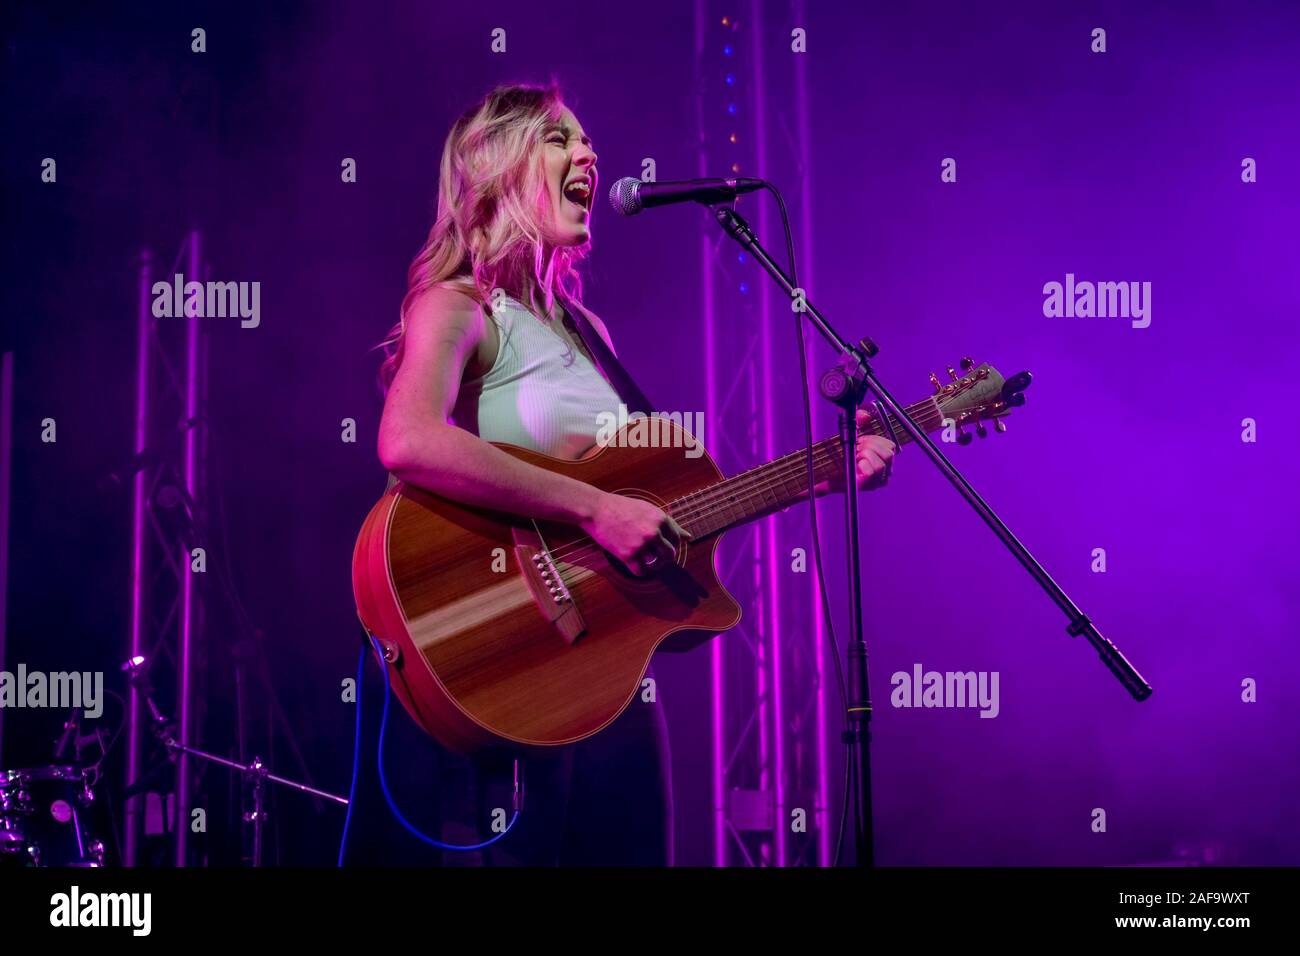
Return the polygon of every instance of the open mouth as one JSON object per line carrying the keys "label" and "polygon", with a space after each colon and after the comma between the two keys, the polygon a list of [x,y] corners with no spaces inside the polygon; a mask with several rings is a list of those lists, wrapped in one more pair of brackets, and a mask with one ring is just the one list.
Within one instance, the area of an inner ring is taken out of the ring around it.
{"label": "open mouth", "polygon": [[583,178],[573,180],[564,186],[563,195],[567,200],[585,210],[589,210],[592,196],[592,183],[588,180]]}

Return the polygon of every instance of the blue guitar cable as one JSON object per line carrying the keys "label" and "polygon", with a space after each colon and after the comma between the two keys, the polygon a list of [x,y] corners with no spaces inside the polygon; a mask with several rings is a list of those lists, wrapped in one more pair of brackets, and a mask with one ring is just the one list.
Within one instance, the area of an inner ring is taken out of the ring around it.
{"label": "blue guitar cable", "polygon": [[366,649],[364,645],[360,650],[355,687],[356,691],[356,715],[354,733],[354,757],[347,810],[337,858],[337,867],[341,868],[344,863],[345,851],[356,798],[356,791],[359,772],[362,715],[361,710],[361,683],[363,678]]}
{"label": "blue guitar cable", "polygon": [[[453,845],[435,839],[425,834],[408,821],[399,809],[387,783],[385,771],[384,746],[392,691],[387,667],[380,663],[384,686],[384,699],[378,743],[377,762],[381,787],[391,811],[400,824],[415,837],[427,844],[444,850],[461,851],[475,851],[495,844],[509,833],[519,818],[523,804],[522,764],[517,757],[514,763],[515,788],[513,814],[506,828],[491,839],[472,845]],[[354,761],[348,808],[338,855],[338,866],[342,868],[355,799],[359,773],[361,730],[361,687],[367,650],[364,646],[359,655],[356,686],[356,715],[354,738]],[[366,637],[383,662],[385,658],[383,648],[373,636],[366,632]]]}

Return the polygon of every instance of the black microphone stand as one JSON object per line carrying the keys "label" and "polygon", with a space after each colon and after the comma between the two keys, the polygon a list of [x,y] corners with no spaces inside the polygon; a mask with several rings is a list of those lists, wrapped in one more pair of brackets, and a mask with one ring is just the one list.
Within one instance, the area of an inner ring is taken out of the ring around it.
{"label": "black microphone stand", "polygon": [[[799,310],[841,356],[841,363],[821,378],[821,394],[840,408],[839,429],[843,445],[846,510],[850,632],[846,650],[848,673],[847,724],[844,741],[849,747],[855,787],[855,845],[857,866],[874,867],[870,762],[870,729],[871,707],[867,670],[867,650],[863,635],[856,479],[857,409],[870,389],[882,407],[885,425],[894,418],[1068,618],[1067,634],[1086,637],[1101,659],[1137,702],[1148,698],[1153,689],[1067,595],[882,384],[867,361],[878,353],[878,347],[867,337],[855,346],[844,339],[803,295]],[[784,271],[770,257],[747,222],[729,206],[716,205],[712,212],[723,230],[751,254],[793,301],[800,294]]]}
{"label": "black microphone stand", "polygon": [[[248,861],[255,868],[263,865],[264,829],[268,814],[265,805],[265,792],[267,783],[279,785],[346,806],[350,799],[275,774],[270,772],[260,757],[254,756],[247,765],[187,745],[176,739],[176,726],[158,707],[153,695],[153,689],[146,672],[147,661],[142,657],[129,660],[121,666],[131,684],[141,695],[150,715],[150,729],[173,762],[181,753],[239,772],[250,802],[242,812],[241,819],[252,830]],[[184,813],[178,809],[177,826],[185,825]]]}

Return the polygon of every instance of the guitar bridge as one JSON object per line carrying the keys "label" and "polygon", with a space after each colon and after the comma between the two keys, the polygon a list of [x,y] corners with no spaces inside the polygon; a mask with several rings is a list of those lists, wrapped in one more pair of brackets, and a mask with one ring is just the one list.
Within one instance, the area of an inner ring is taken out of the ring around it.
{"label": "guitar bridge", "polygon": [[570,646],[587,631],[587,625],[567,585],[539,534],[534,530],[515,527],[513,531],[516,557],[522,575],[540,612],[556,629]]}

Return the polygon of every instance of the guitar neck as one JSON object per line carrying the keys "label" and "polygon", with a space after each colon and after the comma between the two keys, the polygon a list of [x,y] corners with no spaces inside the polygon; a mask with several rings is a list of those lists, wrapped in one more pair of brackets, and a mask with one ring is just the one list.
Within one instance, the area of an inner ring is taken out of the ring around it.
{"label": "guitar neck", "polygon": [[[697,540],[766,516],[807,498],[807,452],[805,448],[707,487],[670,503],[667,512]],[[841,439],[837,434],[813,445],[813,472],[815,486],[840,474],[843,465]],[[906,407],[908,413],[926,432],[936,430],[942,426],[944,415],[933,396]],[[862,425],[861,433],[890,436],[890,431],[877,417]],[[912,439],[895,417],[891,415],[892,434],[901,445]]]}

